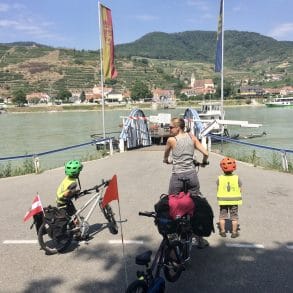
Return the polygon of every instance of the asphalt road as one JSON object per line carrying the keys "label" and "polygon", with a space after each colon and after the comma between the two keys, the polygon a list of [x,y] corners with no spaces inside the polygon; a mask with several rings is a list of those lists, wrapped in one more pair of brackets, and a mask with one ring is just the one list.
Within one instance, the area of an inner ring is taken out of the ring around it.
{"label": "asphalt road", "polygon": [[[56,189],[64,174],[63,168],[48,171],[41,174],[1,179],[0,184],[1,203],[0,208],[0,255],[1,259],[0,270],[0,292],[124,292],[127,278],[129,282],[135,279],[136,266],[134,262],[135,255],[147,249],[157,250],[161,237],[151,219],[138,216],[138,211],[151,211],[161,194],[167,191],[171,167],[162,163],[163,153],[161,148],[153,148],[121,153],[105,159],[85,163],[81,178],[83,188],[88,188],[101,182],[101,178],[108,179],[117,173],[123,233],[126,244],[123,259],[123,249],[119,242],[122,234],[113,235],[106,229],[101,230],[87,243],[74,244],[67,253],[50,256],[45,255],[36,242],[36,231],[28,229],[32,221],[23,224],[22,219],[38,191],[44,206],[54,203]],[[192,251],[192,260],[177,283],[167,283],[167,292],[293,292],[293,231],[292,227],[293,195],[293,175],[255,168],[239,162],[237,172],[243,183],[243,205],[240,209],[240,237],[236,239],[219,237],[217,232],[209,237],[210,247],[200,250],[195,247]],[[221,171],[219,167],[220,156],[211,153],[210,163],[208,167],[200,169],[199,174],[202,192],[208,199],[214,210],[216,224],[218,215],[218,207],[216,201],[216,180]],[[97,210],[90,223],[105,223],[101,212]],[[113,202],[112,206],[119,220],[119,215],[117,202]],[[77,201],[76,206],[82,203]]]}

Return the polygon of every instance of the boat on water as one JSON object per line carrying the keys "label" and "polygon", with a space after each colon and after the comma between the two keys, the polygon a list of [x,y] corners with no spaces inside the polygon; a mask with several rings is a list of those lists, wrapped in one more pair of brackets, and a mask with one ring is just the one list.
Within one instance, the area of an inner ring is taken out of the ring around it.
{"label": "boat on water", "polygon": [[202,102],[201,104],[201,108],[198,112],[199,117],[202,119],[222,119],[221,114],[221,109],[220,111],[221,103],[219,102]]}
{"label": "boat on water", "polygon": [[246,139],[257,138],[262,137],[266,135],[267,135],[266,131],[264,131],[260,133],[253,133],[246,135],[242,135],[240,136],[239,134],[238,138],[241,139]]}
{"label": "boat on water", "polygon": [[[203,124],[204,128],[209,126],[212,123],[211,120],[222,120],[221,106],[220,102],[205,101],[201,103],[201,108],[198,112],[198,115],[201,120]],[[218,126],[218,127],[211,131],[211,134],[224,136],[224,137],[236,139],[240,136],[238,133],[234,134],[230,134],[228,128],[226,127],[221,128],[223,127]],[[212,138],[212,142],[218,142],[218,140]]]}
{"label": "boat on water", "polygon": [[282,97],[280,98],[275,98],[271,101],[265,104],[268,107],[291,107],[289,106],[293,107],[293,97]]}

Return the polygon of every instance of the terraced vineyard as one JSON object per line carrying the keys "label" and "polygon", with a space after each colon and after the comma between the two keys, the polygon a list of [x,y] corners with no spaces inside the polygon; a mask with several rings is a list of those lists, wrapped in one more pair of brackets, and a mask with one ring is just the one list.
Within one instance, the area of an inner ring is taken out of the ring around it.
{"label": "terraced vineyard", "polygon": [[[115,65],[119,76],[109,84],[116,90],[129,90],[136,80],[141,80],[148,85],[150,89],[157,88],[173,89],[180,82],[189,85],[192,72],[197,80],[206,78],[219,79],[219,74],[214,73],[214,66],[211,62],[214,58],[211,54],[213,41],[212,32],[201,33],[197,35],[192,33],[199,39],[188,46],[183,45],[190,39],[190,33],[173,36],[163,33],[164,40],[169,44],[168,51],[160,42],[160,38],[155,34],[150,34],[136,42],[115,47],[116,52]],[[16,89],[22,89],[29,93],[36,91],[46,92],[52,96],[61,90],[66,89],[72,92],[91,91],[94,85],[100,84],[100,58],[97,51],[75,50],[49,47],[32,43],[9,44],[0,46],[0,97],[11,96]],[[252,33],[230,32],[230,39],[226,47],[231,49],[227,59],[236,66],[225,67],[225,79],[236,83],[242,80],[254,80],[257,84],[271,86],[292,85],[293,79],[292,42],[278,42],[272,39]],[[282,74],[282,81],[269,83],[265,79],[266,74]],[[267,46],[270,50],[267,55],[254,44],[258,39],[266,41]],[[236,37],[242,41],[242,49],[232,47]],[[247,55],[251,48],[258,54],[256,59]],[[178,60],[168,60],[168,54],[179,55]],[[157,54],[162,59],[156,59],[153,54]],[[133,52],[137,52],[141,56],[135,56]],[[245,59],[237,55],[245,54]],[[209,38],[203,38],[208,34]]]}

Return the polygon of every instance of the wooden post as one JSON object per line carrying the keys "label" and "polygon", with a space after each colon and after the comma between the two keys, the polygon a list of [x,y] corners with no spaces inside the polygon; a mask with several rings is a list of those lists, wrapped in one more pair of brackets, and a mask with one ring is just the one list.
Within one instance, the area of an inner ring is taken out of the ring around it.
{"label": "wooden post", "polygon": [[288,162],[287,158],[286,153],[284,150],[281,154],[282,156],[282,166],[284,171],[288,172]]}
{"label": "wooden post", "polygon": [[33,157],[34,166],[35,168],[35,172],[36,174],[40,173],[40,165],[39,158],[37,157]]}
{"label": "wooden post", "polygon": [[201,142],[204,148],[207,149],[207,143],[206,136],[202,136],[202,138]]}
{"label": "wooden post", "polygon": [[109,140],[109,144],[110,156],[114,155],[113,154],[113,141],[111,137]]}
{"label": "wooden post", "polygon": [[211,151],[211,136],[208,136],[208,148],[207,148],[210,153]]}
{"label": "wooden post", "polygon": [[119,143],[119,149],[121,153],[125,151],[124,142],[123,138],[120,138]]}

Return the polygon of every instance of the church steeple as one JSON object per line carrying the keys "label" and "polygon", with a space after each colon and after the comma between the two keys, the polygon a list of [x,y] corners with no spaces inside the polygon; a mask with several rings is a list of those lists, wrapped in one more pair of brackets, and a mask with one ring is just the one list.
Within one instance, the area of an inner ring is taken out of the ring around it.
{"label": "church steeple", "polygon": [[191,87],[192,88],[193,88],[195,84],[195,76],[193,72],[191,75],[191,85],[190,83]]}

